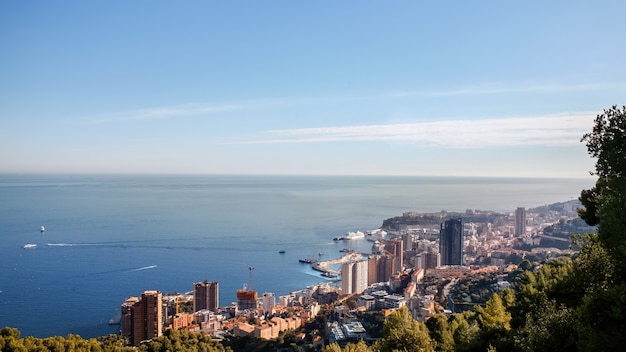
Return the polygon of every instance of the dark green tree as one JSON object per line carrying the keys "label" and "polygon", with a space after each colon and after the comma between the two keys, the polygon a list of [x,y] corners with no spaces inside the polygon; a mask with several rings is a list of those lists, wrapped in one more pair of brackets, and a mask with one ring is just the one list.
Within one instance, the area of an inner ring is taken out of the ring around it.
{"label": "dark green tree", "polygon": [[408,352],[415,351],[434,351],[434,347],[428,332],[428,330],[424,324],[414,320],[407,307],[405,306],[391,313],[388,320],[384,322],[383,337],[372,346],[373,351],[387,352],[396,351],[404,351]]}
{"label": "dark green tree", "polygon": [[580,198],[584,208],[579,210],[580,216],[589,224],[598,224],[597,238],[589,235],[581,248],[580,255],[577,261],[577,280],[585,283],[582,300],[576,310],[580,325],[578,346],[582,350],[619,350],[626,346],[626,189],[626,105],[621,108],[614,106],[596,117],[592,132],[585,134],[581,141],[585,142],[590,155],[596,159],[594,175],[598,178],[595,185],[591,190],[582,190]]}
{"label": "dark green tree", "polygon": [[[599,225],[598,232],[599,238],[615,259],[622,264],[626,263],[626,215],[626,163],[626,106],[619,109],[616,105],[596,117],[592,132],[585,134],[581,141],[585,142],[590,155],[596,159],[594,175],[598,177],[595,187],[589,190],[582,190],[580,198],[584,208],[579,211],[580,216],[590,225]],[[622,277],[626,269],[622,269]]]}
{"label": "dark green tree", "polygon": [[427,320],[425,324],[428,329],[431,338],[434,342],[436,351],[454,351],[454,347],[455,343],[451,327],[446,316],[442,314],[435,314]]}

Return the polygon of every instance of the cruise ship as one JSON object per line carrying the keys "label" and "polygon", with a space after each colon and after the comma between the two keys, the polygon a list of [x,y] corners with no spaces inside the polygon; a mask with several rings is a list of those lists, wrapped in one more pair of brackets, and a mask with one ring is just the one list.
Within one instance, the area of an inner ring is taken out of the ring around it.
{"label": "cruise ship", "polygon": [[355,231],[357,232],[349,232],[344,236],[336,237],[335,236],[334,241],[349,240],[361,239],[365,237],[365,235],[364,233],[360,231]]}

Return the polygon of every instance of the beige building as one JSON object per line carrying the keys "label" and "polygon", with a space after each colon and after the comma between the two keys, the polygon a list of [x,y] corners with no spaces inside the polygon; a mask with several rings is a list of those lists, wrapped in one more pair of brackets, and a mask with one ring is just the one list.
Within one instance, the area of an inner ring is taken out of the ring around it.
{"label": "beige building", "polygon": [[133,345],[137,346],[142,341],[147,340],[161,336],[163,332],[163,311],[162,294],[158,291],[145,291],[140,298],[132,297],[126,300],[122,305],[122,314],[121,325],[122,335],[128,338]]}

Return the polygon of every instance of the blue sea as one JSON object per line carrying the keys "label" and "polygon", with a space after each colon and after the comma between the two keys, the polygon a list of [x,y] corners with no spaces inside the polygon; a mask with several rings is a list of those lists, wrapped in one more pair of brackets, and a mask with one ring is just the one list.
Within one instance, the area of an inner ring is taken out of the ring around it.
{"label": "blue sea", "polygon": [[[136,176],[0,175],[0,326],[18,327],[23,336],[43,337],[73,333],[88,338],[114,333],[118,327],[108,325],[109,320],[118,314],[120,305],[127,297],[139,295],[146,290],[158,290],[167,293],[191,291],[193,282],[207,280],[220,282],[220,305],[227,305],[236,300],[236,290],[250,282],[248,267],[252,267],[252,288],[260,292],[273,292],[278,296],[327,280],[297,259],[322,255],[322,260],[339,257],[339,250],[350,245],[355,249],[369,251],[371,243],[365,240],[335,243],[333,237],[357,230],[370,230],[380,227],[383,220],[406,212],[457,211],[476,209],[510,212],[519,206],[531,207],[578,198],[581,189],[592,187],[594,179],[469,178],[461,177],[247,176]],[[36,248],[24,249],[26,243],[37,244]]]}

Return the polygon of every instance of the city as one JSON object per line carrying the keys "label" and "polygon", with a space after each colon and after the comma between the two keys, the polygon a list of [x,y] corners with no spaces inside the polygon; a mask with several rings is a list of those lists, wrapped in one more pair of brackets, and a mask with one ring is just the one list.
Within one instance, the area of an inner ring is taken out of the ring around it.
{"label": "city", "polygon": [[[130,297],[121,305],[120,334],[136,346],[142,342],[160,336],[168,329],[185,329],[221,340],[226,336],[276,339],[281,332],[299,329],[312,322],[323,311],[327,316],[327,334],[319,330],[299,334],[298,339],[316,347],[335,342],[342,344],[373,339],[356,313],[379,312],[384,316],[406,305],[414,319],[423,322],[437,313],[451,314],[471,309],[486,302],[492,294],[512,285],[511,274],[523,260],[539,261],[572,252],[570,238],[573,233],[585,234],[596,230],[577,217],[578,201],[568,201],[530,209],[518,208],[510,213],[502,214],[490,211],[468,210],[464,213],[405,213],[401,216],[385,220],[381,228],[364,233],[356,238],[344,237],[335,239],[344,241],[365,240],[372,242],[371,254],[348,250],[339,258],[326,261],[305,258],[300,261],[311,265],[328,278],[341,277],[277,297],[273,292],[259,293],[253,289],[253,267],[249,266],[249,283],[237,291],[237,301],[227,305],[219,305],[219,282],[207,280],[193,283],[193,290],[185,293],[164,294],[157,290],[147,290],[138,297]],[[468,283],[477,277],[484,281],[479,291],[468,290]]]}

